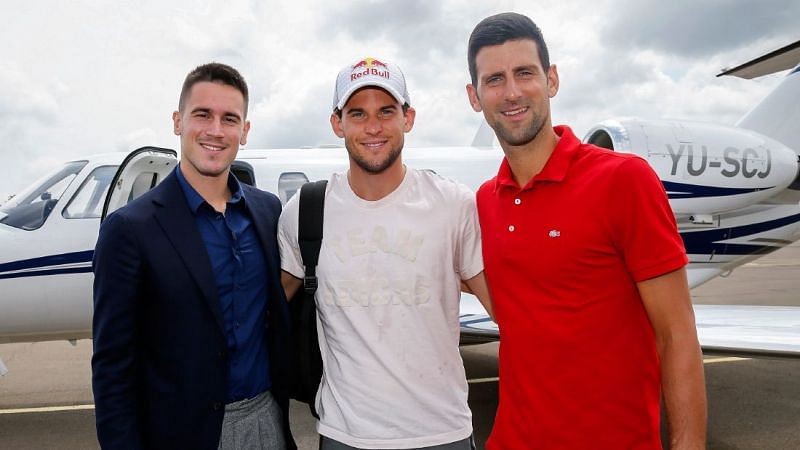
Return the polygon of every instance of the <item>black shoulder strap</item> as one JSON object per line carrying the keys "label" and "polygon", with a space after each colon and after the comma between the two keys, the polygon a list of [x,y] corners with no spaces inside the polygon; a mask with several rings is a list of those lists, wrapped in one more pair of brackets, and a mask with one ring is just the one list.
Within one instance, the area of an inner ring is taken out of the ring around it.
{"label": "black shoulder strap", "polygon": [[314,181],[303,185],[300,190],[299,209],[298,240],[302,259],[305,267],[304,288],[307,293],[313,295],[317,288],[316,268],[322,241],[322,231],[325,195],[327,180]]}

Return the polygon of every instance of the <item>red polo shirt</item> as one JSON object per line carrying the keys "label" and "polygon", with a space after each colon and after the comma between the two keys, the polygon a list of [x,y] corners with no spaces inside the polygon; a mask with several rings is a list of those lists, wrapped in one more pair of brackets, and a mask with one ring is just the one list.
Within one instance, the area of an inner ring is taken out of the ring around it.
{"label": "red polo shirt", "polygon": [[505,158],[496,177],[484,183],[476,194],[483,239],[483,254],[501,338],[499,356],[499,403],[494,428],[486,447],[490,450],[607,448],[644,449],[661,448],[659,431],[660,370],[653,332],[635,283],[676,270],[688,260],[661,182],[645,160],[632,154],[618,153],[581,143],[567,126],[554,127],[560,139],[543,170],[521,189],[515,182]]}

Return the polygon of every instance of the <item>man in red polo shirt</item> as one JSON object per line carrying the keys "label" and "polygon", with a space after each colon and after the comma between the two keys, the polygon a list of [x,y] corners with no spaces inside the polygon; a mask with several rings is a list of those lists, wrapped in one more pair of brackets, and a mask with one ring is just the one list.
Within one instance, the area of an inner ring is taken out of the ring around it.
{"label": "man in red polo shirt", "polygon": [[556,66],[551,65],[541,32],[529,18],[512,12],[489,17],[477,25],[469,40],[468,58],[472,82],[467,87],[470,102],[494,130],[506,156],[495,178],[484,183],[477,193],[485,266],[501,336],[499,406],[487,449],[576,448],[661,449],[659,426],[660,398],[663,390],[672,449],[705,447],[706,405],[701,351],[698,344],[685,269],[687,258],[661,182],[645,160],[631,154],[617,153],[581,143],[567,126],[552,127],[549,100],[558,92],[559,82]]}

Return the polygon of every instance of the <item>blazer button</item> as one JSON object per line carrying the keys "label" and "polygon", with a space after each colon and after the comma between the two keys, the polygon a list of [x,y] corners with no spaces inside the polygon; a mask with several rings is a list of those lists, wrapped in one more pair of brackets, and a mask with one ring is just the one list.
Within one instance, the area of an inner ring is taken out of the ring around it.
{"label": "blazer button", "polygon": [[214,411],[218,411],[222,409],[223,408],[223,404],[220,402],[214,402],[212,406],[212,407]]}

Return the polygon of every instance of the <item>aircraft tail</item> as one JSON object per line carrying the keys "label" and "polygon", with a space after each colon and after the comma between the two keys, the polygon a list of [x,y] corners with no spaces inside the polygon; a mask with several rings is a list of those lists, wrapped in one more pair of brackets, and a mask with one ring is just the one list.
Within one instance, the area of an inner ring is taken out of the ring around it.
{"label": "aircraft tail", "polygon": [[494,143],[495,135],[493,129],[487,124],[485,120],[481,120],[481,123],[478,130],[475,135],[471,144],[472,147],[481,148],[492,148]]}
{"label": "aircraft tail", "polygon": [[744,116],[736,125],[742,128],[752,130],[777,140],[800,154],[800,102],[800,45],[800,41],[791,44],[733,68],[724,71],[716,76],[730,75],[750,79],[789,69],[792,69],[782,82],[763,100]]}

